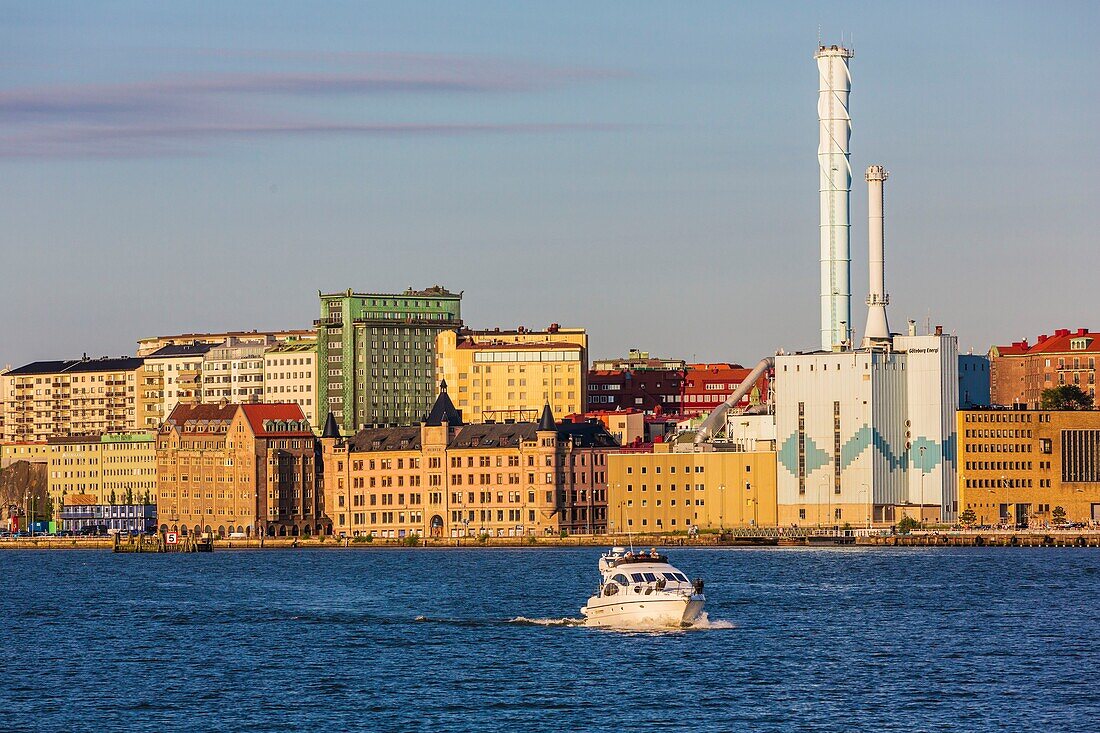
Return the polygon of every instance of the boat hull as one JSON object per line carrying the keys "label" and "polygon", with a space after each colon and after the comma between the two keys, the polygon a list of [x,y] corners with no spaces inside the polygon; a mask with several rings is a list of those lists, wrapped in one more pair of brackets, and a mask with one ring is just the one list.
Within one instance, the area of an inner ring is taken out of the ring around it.
{"label": "boat hull", "polygon": [[699,595],[662,598],[655,598],[651,596],[627,599],[602,598],[590,600],[588,605],[580,610],[585,617],[585,625],[596,627],[647,628],[658,627],[689,627],[696,623],[702,616],[705,598]]}

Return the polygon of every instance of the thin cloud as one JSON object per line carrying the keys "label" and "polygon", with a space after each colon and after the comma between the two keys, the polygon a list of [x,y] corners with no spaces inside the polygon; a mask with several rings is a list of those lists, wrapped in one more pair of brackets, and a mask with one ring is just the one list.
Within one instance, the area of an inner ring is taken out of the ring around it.
{"label": "thin cloud", "polygon": [[[507,94],[534,92],[584,80],[612,77],[614,72],[503,63],[471,58],[376,54],[261,52],[255,58],[316,62],[335,58],[344,63],[379,67],[366,70],[291,70],[189,74],[128,83],[50,86],[0,91],[0,158],[63,157],[108,157],[172,155],[196,150],[198,141],[226,137],[353,134],[379,135],[495,133],[499,134],[603,129],[602,125],[563,123],[499,124],[391,123],[332,120],[290,121],[279,105],[294,107],[294,100],[313,97],[354,98],[400,94],[436,95]],[[243,120],[241,99],[263,100],[268,110],[250,109]],[[250,52],[225,52],[226,57],[246,55]]]}
{"label": "thin cloud", "polygon": [[199,152],[194,143],[221,138],[255,138],[277,136],[326,136],[349,135],[384,136],[449,136],[487,134],[551,134],[571,132],[609,131],[623,129],[621,125],[589,123],[518,123],[514,124],[460,123],[299,123],[257,123],[112,127],[108,126],[44,131],[17,137],[0,139],[0,158],[132,158],[165,155],[184,155]]}

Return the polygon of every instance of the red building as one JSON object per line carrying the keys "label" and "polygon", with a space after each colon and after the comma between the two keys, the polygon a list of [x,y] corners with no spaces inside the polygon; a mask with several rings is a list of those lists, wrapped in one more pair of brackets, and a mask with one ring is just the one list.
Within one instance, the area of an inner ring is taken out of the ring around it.
{"label": "red building", "polygon": [[[751,371],[738,364],[721,363],[688,364],[683,390],[682,410],[687,413],[709,412],[722,403],[747,378]],[[769,382],[767,375],[763,375],[758,380],[753,390],[740,401],[739,406],[746,408],[754,404],[766,403],[768,399]]]}
{"label": "red building", "polygon": [[679,414],[681,410],[682,391],[684,382],[684,372],[679,370],[641,370],[621,369],[617,370],[590,370],[588,378],[587,411],[612,411],[622,409],[637,409],[646,413]]}
{"label": "red building", "polygon": [[993,404],[1008,406],[1022,405],[1032,409],[1039,409],[1043,390],[1059,386],[1076,385],[1095,399],[1096,393],[1096,363],[1100,354],[1100,332],[1091,332],[1083,327],[1074,331],[1059,329],[1051,335],[1041,335],[1035,344],[1029,344],[1027,340],[1019,341],[1007,346],[993,346],[989,352],[990,362],[991,396]]}

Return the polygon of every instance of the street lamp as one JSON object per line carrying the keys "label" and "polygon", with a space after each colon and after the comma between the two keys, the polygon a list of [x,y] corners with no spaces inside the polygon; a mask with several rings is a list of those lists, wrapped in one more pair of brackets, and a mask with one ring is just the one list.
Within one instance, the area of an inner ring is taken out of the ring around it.
{"label": "street lamp", "polygon": [[724,493],[725,485],[720,483],[718,487],[719,493],[719,508],[720,530],[720,536],[724,530],[724,523],[723,519],[724,511]]}
{"label": "street lamp", "polygon": [[923,522],[924,502],[925,498],[924,489],[924,483],[926,468],[925,456],[927,446],[921,445],[919,449],[921,457],[920,497],[920,506],[919,510],[920,522],[923,528]]}
{"label": "street lamp", "polygon": [[[755,494],[748,500],[753,505],[753,516],[752,525],[754,528],[758,526],[758,499]],[[752,490],[751,482],[747,481],[745,483],[745,488],[747,492],[751,492]]]}
{"label": "street lamp", "polygon": [[[821,518],[821,513],[822,505],[826,502],[821,502],[820,499],[825,497],[829,488],[827,482],[823,481],[821,484],[821,490],[819,498],[817,515],[818,517],[818,523],[819,529],[822,525]],[[831,495],[830,498],[830,506],[831,508]]]}
{"label": "street lamp", "polygon": [[873,505],[871,493],[867,484],[862,482],[860,495],[865,494],[867,495],[868,512],[867,517],[868,529],[872,528]]}

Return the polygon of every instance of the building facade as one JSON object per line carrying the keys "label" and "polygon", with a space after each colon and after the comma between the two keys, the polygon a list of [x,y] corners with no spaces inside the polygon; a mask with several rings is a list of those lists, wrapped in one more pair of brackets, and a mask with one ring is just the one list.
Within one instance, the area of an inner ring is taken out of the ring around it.
{"label": "building facade", "polygon": [[35,362],[7,372],[0,379],[0,386],[5,396],[4,441],[9,442],[29,441],[40,442],[51,436],[97,435],[107,432],[131,431],[143,424],[145,419],[139,410],[138,382],[144,361],[139,358],[105,358]]}
{"label": "building facade", "polygon": [[213,405],[223,400],[235,404],[258,403],[264,400],[264,353],[275,344],[269,336],[262,339],[244,341],[233,338],[209,349],[203,357],[202,390],[202,402]]}
{"label": "building facade", "polygon": [[610,369],[591,369],[587,377],[587,411],[607,411],[637,409],[649,414],[680,415],[683,408],[685,372],[678,369]]}
{"label": "building facade", "polygon": [[151,533],[156,531],[156,505],[147,503],[129,504],[96,504],[90,495],[77,495],[67,498],[59,513],[61,530],[78,534],[128,533],[133,532]]}
{"label": "building facade", "polygon": [[605,359],[593,360],[592,369],[598,371],[644,371],[648,370],[682,372],[686,367],[686,362],[680,359],[651,357],[650,352],[630,349],[626,357],[616,357]]}
{"label": "building facade", "polygon": [[1096,366],[1100,356],[1100,333],[1081,328],[1074,330],[1058,329],[1051,335],[1041,335],[1034,345],[1026,340],[1015,342],[1007,346],[993,346],[989,352],[992,401],[994,405],[1040,409],[1043,390],[1060,386],[1075,385],[1091,396],[1096,408]]}
{"label": "building facade", "polygon": [[907,515],[927,521],[951,521],[957,512],[956,437],[955,413],[958,404],[957,345],[955,337],[941,333],[893,337],[893,349],[822,352],[776,356],[775,362],[779,524],[819,525],[856,524],[865,521],[869,506],[874,522],[892,524]]}
{"label": "building facade", "polygon": [[321,425],[318,421],[317,390],[318,369],[317,364],[317,341],[294,342],[288,341],[268,348],[264,355],[264,402],[271,403],[289,402],[299,405],[314,430],[319,432]]}
{"label": "building facade", "polygon": [[990,361],[987,355],[961,354],[959,358],[958,374],[959,378],[959,409],[979,409],[991,407]]}
{"label": "building facade", "polygon": [[1055,508],[1062,507],[1067,523],[1100,524],[1100,411],[967,410],[958,412],[960,511],[971,510],[978,525],[1005,525],[1019,527],[1046,527],[1055,524]]}
{"label": "building facade", "polygon": [[22,442],[0,443],[0,469],[18,461],[25,461],[33,463],[48,463],[49,457],[49,444],[43,440],[42,442]]}
{"label": "building facade", "polygon": [[192,333],[144,338],[138,341],[137,357],[143,357],[149,355],[166,346],[184,346],[198,344],[213,346],[220,345],[231,339],[239,343],[264,344],[275,342],[307,340],[316,338],[316,332],[310,329],[299,329],[297,330],[265,331],[233,331],[214,333]]}
{"label": "building facade", "polygon": [[411,289],[399,294],[357,293],[350,290],[340,293],[320,294],[321,316],[315,323],[318,329],[318,420],[323,424],[331,411],[344,435],[351,435],[361,426],[378,424],[393,425],[410,424],[429,410],[435,397],[436,338],[441,331],[461,327],[461,293],[452,293],[439,285],[419,291]]}
{"label": "building facade", "polygon": [[140,427],[155,430],[179,403],[196,404],[202,401],[202,383],[204,358],[213,346],[199,341],[188,344],[168,344],[145,356],[144,370],[139,376],[141,393],[140,398],[148,403],[145,413],[145,423]]}
{"label": "building facade", "polygon": [[[748,376],[752,370],[744,368],[740,364],[718,363],[695,363],[687,366],[683,391],[682,409],[688,413],[705,413],[713,410],[727,399]],[[759,377],[753,389],[741,399],[738,408],[743,409],[768,402],[769,396],[768,392],[769,386],[768,378],[766,374]]]}
{"label": "building facade", "polygon": [[236,533],[248,536],[305,536],[329,533],[330,525],[324,518],[323,497],[318,485],[317,451],[314,435],[298,404],[258,404],[232,405],[224,402],[216,405],[178,405],[162,426],[157,438],[158,520],[161,531],[225,536]]}
{"label": "building facade", "polygon": [[450,537],[488,536],[501,537],[545,536],[550,534],[600,532],[606,525],[606,454],[618,445],[602,426],[594,423],[556,424],[547,407],[539,421],[466,425],[444,389],[421,426],[365,428],[349,439],[339,438],[337,425],[327,423],[322,438],[325,466],[325,502],[335,532],[347,536],[368,536],[397,539],[413,536]]}
{"label": "building facade", "polygon": [[55,507],[63,506],[71,496],[91,497],[91,504],[99,506],[114,505],[155,504],[157,500],[157,484],[155,432],[129,432],[86,436],[58,436],[48,439],[47,492]]}
{"label": "building facade", "polygon": [[546,331],[531,330],[521,327],[513,331],[473,331],[465,329],[446,330],[439,333],[436,345],[436,379],[446,381],[457,406],[471,422],[515,420],[536,420],[544,404],[549,404],[557,415],[583,412],[587,371],[587,334],[584,329],[564,328],[552,323]]}
{"label": "building facade", "polygon": [[696,527],[702,530],[719,530],[725,528],[774,527],[777,521],[776,484],[776,453],[772,451],[747,452],[739,451],[673,452],[671,444],[656,444],[650,450],[613,453],[608,456],[608,513],[612,532],[687,532]]}

